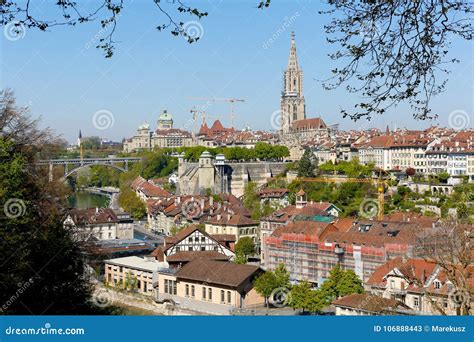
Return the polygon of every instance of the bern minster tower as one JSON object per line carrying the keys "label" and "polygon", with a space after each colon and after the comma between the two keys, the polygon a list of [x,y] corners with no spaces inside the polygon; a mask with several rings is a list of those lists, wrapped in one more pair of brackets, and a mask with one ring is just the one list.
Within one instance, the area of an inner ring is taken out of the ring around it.
{"label": "bern minster tower", "polygon": [[283,134],[289,133],[293,122],[298,120],[302,120],[306,119],[305,106],[305,100],[303,94],[303,73],[299,67],[297,59],[295,39],[294,32],[291,33],[291,45],[287,68],[284,74],[284,85],[281,97],[281,130]]}

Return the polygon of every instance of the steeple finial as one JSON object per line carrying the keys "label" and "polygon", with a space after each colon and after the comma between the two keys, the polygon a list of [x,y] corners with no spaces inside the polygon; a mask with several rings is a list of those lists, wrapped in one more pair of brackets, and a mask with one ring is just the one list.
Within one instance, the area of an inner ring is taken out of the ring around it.
{"label": "steeple finial", "polygon": [[291,41],[290,52],[288,62],[288,69],[298,69],[298,63],[297,58],[296,51],[295,34],[293,30],[291,33]]}

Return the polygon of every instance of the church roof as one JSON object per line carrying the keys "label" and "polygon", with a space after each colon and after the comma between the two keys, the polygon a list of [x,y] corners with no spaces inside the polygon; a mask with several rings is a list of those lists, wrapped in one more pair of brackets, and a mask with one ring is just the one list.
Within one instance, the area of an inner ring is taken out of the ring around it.
{"label": "church roof", "polygon": [[298,130],[303,129],[324,129],[327,127],[324,121],[320,118],[312,118],[310,119],[306,119],[294,121],[292,124],[292,129]]}
{"label": "church roof", "polygon": [[211,128],[211,130],[216,131],[221,131],[225,130],[225,129],[220,121],[221,120],[215,120]]}

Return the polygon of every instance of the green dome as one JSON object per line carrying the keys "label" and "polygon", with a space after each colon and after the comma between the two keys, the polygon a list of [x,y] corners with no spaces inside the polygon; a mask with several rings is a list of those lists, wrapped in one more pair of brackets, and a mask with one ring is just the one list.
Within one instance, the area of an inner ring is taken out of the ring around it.
{"label": "green dome", "polygon": [[168,120],[172,120],[172,118],[171,114],[169,114],[166,110],[162,110],[164,111],[160,114],[159,118],[160,122],[162,119],[163,121]]}

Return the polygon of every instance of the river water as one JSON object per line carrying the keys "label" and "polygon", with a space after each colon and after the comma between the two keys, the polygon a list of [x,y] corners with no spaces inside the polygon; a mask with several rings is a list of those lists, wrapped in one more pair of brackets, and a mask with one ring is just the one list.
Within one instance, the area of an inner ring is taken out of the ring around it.
{"label": "river water", "polygon": [[102,208],[103,207],[108,207],[109,201],[109,197],[105,195],[96,194],[94,193],[90,193],[86,191],[78,191],[71,195],[68,200],[70,208],[71,207],[82,209],[96,207]]}

